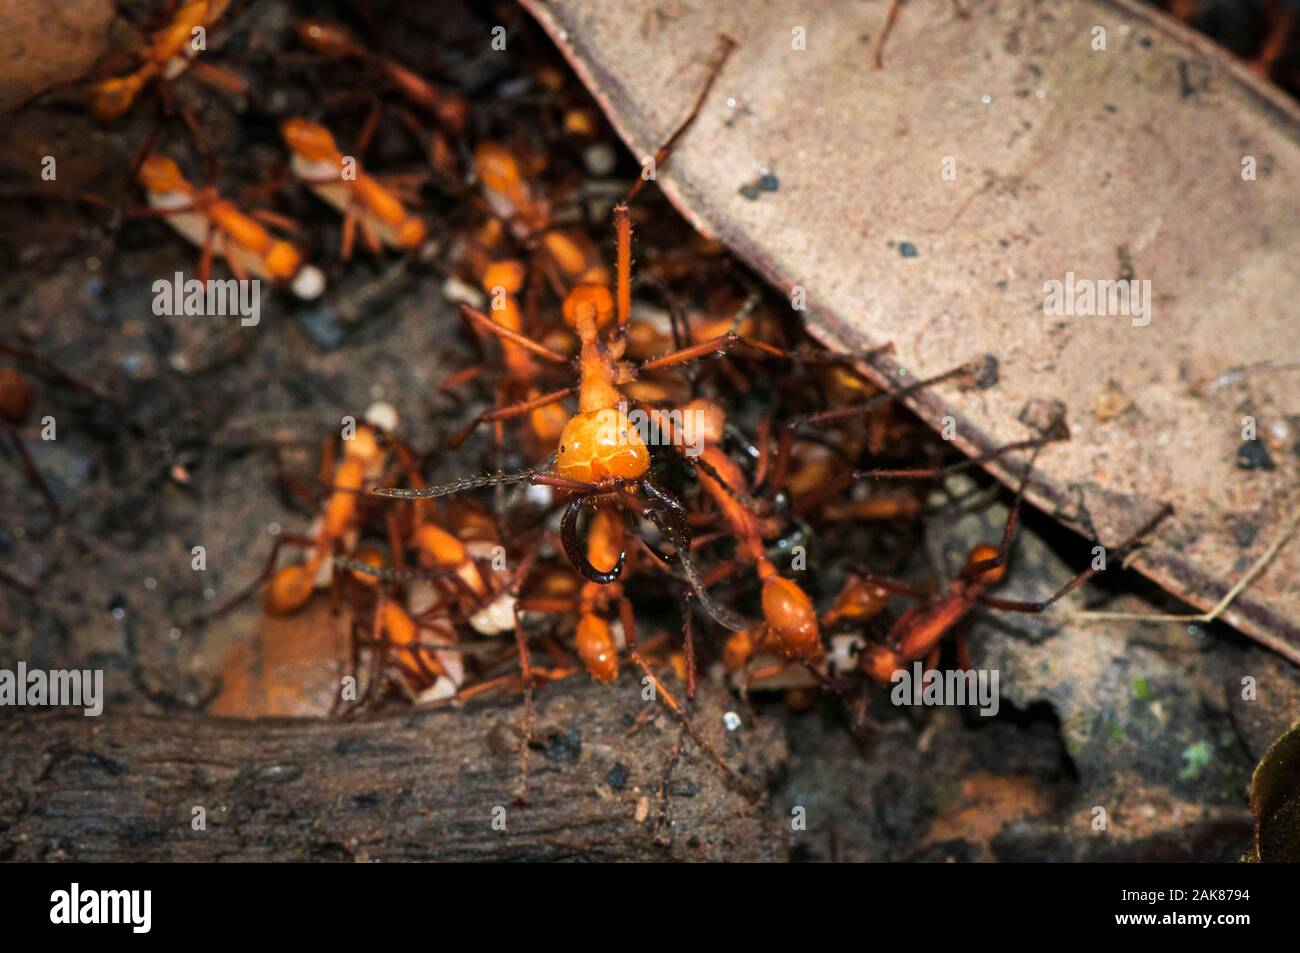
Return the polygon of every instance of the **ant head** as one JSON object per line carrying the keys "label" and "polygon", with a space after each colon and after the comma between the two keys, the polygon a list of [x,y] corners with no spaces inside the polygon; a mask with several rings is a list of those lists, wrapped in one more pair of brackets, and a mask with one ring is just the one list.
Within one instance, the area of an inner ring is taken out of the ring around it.
{"label": "ant head", "polygon": [[859,653],[858,662],[858,669],[878,683],[887,684],[892,681],[894,673],[902,667],[902,661],[896,653],[881,645],[872,645]]}
{"label": "ant head", "polygon": [[106,79],[96,84],[92,89],[87,107],[91,117],[101,121],[110,121],[121,117],[130,109],[141,87],[141,82],[136,74]]}
{"label": "ant head", "polygon": [[[967,559],[966,566],[967,572],[971,573],[973,579],[987,585],[992,585],[1001,582],[1005,574],[1005,564],[992,565],[999,556],[999,548],[986,544],[974,546]],[[974,572],[975,568],[982,565],[986,567]]]}
{"label": "ant head", "polygon": [[522,288],[525,279],[526,271],[525,265],[519,260],[492,261],[485,270],[481,282],[485,291],[492,292],[494,288],[501,287],[507,295],[517,295]]}
{"label": "ant head", "polygon": [[866,620],[879,614],[889,602],[891,592],[870,579],[853,579],[842,591],[836,601],[834,612],[838,618],[860,620]]}
{"label": "ant head", "polygon": [[290,150],[308,162],[331,162],[339,159],[339,152],[333,137],[323,126],[301,118],[290,118],[281,125],[282,136]]}
{"label": "ant head", "polygon": [[610,323],[615,313],[613,296],[606,286],[588,283],[575,286],[567,295],[563,304],[563,315],[567,324],[576,331],[585,320],[590,320],[598,331]]}
{"label": "ant head", "polygon": [[649,452],[640,434],[631,424],[626,414],[618,408],[609,408],[574,415],[565,426],[560,438],[556,469],[560,477],[584,483],[594,483],[611,478],[637,480],[649,470],[650,462]]}
{"label": "ant head", "polygon": [[150,193],[173,192],[189,192],[193,189],[181,173],[176,163],[168,157],[158,154],[151,154],[143,162],[138,172],[138,178],[142,186]]}
{"label": "ant head", "polygon": [[474,156],[476,169],[484,187],[493,192],[510,195],[520,189],[523,184],[522,176],[518,160],[507,148],[485,140],[476,148]]}
{"label": "ant head", "polygon": [[541,243],[546,253],[570,282],[606,284],[610,281],[609,269],[595,261],[598,256],[585,236],[576,231],[548,230],[541,237]]}

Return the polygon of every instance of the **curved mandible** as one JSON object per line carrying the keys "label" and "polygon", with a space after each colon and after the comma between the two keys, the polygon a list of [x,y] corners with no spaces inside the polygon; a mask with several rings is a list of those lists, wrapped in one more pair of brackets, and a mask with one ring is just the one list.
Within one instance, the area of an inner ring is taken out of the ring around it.
{"label": "curved mandible", "polygon": [[600,585],[607,585],[613,583],[620,577],[626,557],[626,548],[621,548],[616,564],[607,572],[600,571],[590,562],[578,534],[577,517],[584,501],[584,497],[575,497],[569,504],[564,513],[561,523],[561,540],[566,556],[583,578]]}

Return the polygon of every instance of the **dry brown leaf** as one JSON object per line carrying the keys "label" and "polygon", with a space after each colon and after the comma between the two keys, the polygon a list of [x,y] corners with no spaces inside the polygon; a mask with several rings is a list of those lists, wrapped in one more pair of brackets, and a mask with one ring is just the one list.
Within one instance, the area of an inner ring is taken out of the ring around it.
{"label": "dry brown leaf", "polygon": [[[815,5],[795,2],[523,0],[563,50],[637,156],[651,153],[690,107],[721,33],[739,41],[695,123],[658,179],[665,192],[699,229],[720,239],[779,289],[806,288],[809,327],[829,345],[843,350],[894,341],[897,352],[870,367],[881,381],[934,373],[991,352],[999,359],[1000,383],[990,390],[932,392],[912,404],[933,426],[952,413],[963,450],[977,453],[1027,436],[1018,415],[1032,401],[1062,401],[1069,407],[1074,440],[1043,452],[1029,498],[1061,521],[1109,546],[1123,541],[1165,502],[1177,509],[1136,564],[1147,576],[1201,608],[1209,608],[1234,584],[1300,501],[1300,422],[1294,400],[1300,375],[1300,109],[1205,39],[1130,0],[971,0],[969,19],[958,19],[949,4],[908,4],[890,38],[883,72],[872,69],[871,55],[889,0]],[[1223,616],[1247,634],[1300,662],[1300,546],[1290,545]],[[1044,284],[1069,272],[1092,279],[1150,279],[1154,305],[1146,327],[1126,317],[1047,317]],[[1104,422],[1090,411],[1110,380],[1137,410]],[[1246,416],[1256,419],[1261,439],[1241,457]],[[744,188],[768,172],[780,183],[775,191]],[[1270,469],[1241,467],[1267,448]],[[1091,48],[1096,27],[1106,29],[1106,51]],[[1011,484],[1019,463],[993,470]],[[955,162],[955,179],[943,177],[945,156]],[[1253,160],[1255,179],[1243,179],[1245,161]],[[801,27],[807,49],[794,49]]]}

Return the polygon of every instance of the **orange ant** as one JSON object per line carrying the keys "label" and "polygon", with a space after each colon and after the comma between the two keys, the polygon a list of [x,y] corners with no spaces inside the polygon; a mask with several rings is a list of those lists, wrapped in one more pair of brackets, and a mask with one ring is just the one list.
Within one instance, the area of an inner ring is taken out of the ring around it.
{"label": "orange ant", "polygon": [[468,106],[464,97],[458,93],[425,80],[391,58],[368,50],[343,26],[309,19],[300,22],[297,33],[300,42],[315,53],[332,60],[355,59],[374,65],[395,86],[408,101],[432,114],[447,131],[456,134],[463,130],[468,119]]}
{"label": "orange ant", "polygon": [[426,238],[426,227],[422,220],[408,212],[397,195],[358,167],[356,158],[347,160],[338,149],[332,136],[323,126],[301,118],[292,118],[281,124],[282,135],[292,154],[291,167],[295,176],[310,187],[318,196],[344,214],[341,256],[345,262],[351,257],[355,233],[359,229],[363,240],[372,253],[379,254],[383,244],[405,251],[417,249]]}
{"label": "orange ant", "polygon": [[[587,581],[602,586],[617,582],[625,565],[626,550],[620,539],[613,563],[602,568],[593,563],[578,538],[578,515],[589,502],[605,509],[615,502],[652,521],[674,547],[671,559],[643,542],[665,565],[675,561],[682,568],[702,605],[718,620],[737,627],[734,615],[710,601],[690,560],[690,531],[685,508],[650,476],[651,451],[628,418],[623,388],[645,373],[688,363],[743,345],[779,358],[785,351],[731,332],[637,364],[623,359],[631,308],[631,222],[628,204],[646,182],[643,177],[612,211],[617,239],[616,292],[598,283],[577,284],[564,298],[562,312],[565,323],[579,340],[578,385],[493,411],[483,419],[505,420],[557,403],[577,391],[579,410],[563,426],[555,456],[545,465],[516,473],[461,479],[445,485],[415,489],[375,488],[371,493],[395,499],[416,500],[444,496],[477,488],[526,482],[572,493],[561,520],[560,536],[565,555]],[[460,312],[476,326],[556,366],[570,365],[572,359],[496,321],[464,302]],[[676,140],[692,122],[734,42],[729,40],[688,116],[655,154],[655,163],[661,165]],[[527,703],[532,699],[526,643],[521,629],[517,635]],[[667,705],[689,726],[684,711],[671,695],[661,694]],[[638,655],[634,655],[654,682],[658,681]]]}
{"label": "orange ant", "polygon": [[[758,651],[769,650],[801,664],[818,680],[834,688],[822,670],[826,658],[819,631],[844,622],[867,620],[885,607],[889,591],[879,577],[868,575],[854,579],[841,591],[832,609],[818,617],[808,597],[791,581],[782,579],[766,558],[762,537],[762,524],[740,468],[717,445],[725,422],[720,410],[697,403],[691,406],[706,422],[702,430],[703,446],[694,462],[699,481],[716,502],[739,546],[737,561],[755,564],[763,582],[764,625],[740,630],[729,637],[723,651],[724,666],[733,672],[746,667]],[[783,439],[779,465],[768,470],[768,453],[760,451],[760,473],[775,473],[774,486],[782,486],[794,431],[811,423],[872,413],[904,397],[948,380],[973,377],[975,366],[965,365],[877,396],[859,404],[839,407],[790,421]],[[887,477],[928,478],[968,467],[1018,449],[1039,448],[1049,442],[1069,438],[1062,421],[1056,428],[1035,439],[1006,445],[980,457],[945,468],[852,471],[837,479],[827,479],[810,495],[820,500],[826,493],[860,480]],[[831,661],[836,669],[848,668],[847,644],[834,639]],[[754,679],[768,680],[785,670],[786,664],[777,664],[748,675],[745,684]],[[880,517],[893,518],[900,514],[897,505],[883,506]],[[780,593],[789,598],[778,600],[774,584],[783,583]],[[726,574],[735,564],[716,567],[719,574]]]}
{"label": "orange ant", "polygon": [[464,670],[454,628],[445,620],[424,618],[407,611],[395,598],[380,594],[377,598],[372,618],[370,636],[364,640],[357,632],[355,621],[352,637],[352,672],[359,672],[361,648],[368,646],[376,649],[374,669],[359,704],[363,704],[376,688],[378,681],[377,673],[390,666],[394,669],[397,683],[408,698],[416,704],[428,704],[454,697],[464,681]]}
{"label": "orange ant", "polygon": [[[936,668],[941,640],[977,605],[1004,611],[1035,614],[1042,612],[1083,585],[1099,571],[1094,565],[1082,571],[1046,599],[1039,601],[1009,600],[988,595],[990,590],[1002,583],[1019,523],[1020,507],[1038,452],[1037,448],[1025,469],[999,545],[979,544],[972,548],[963,567],[942,594],[925,594],[898,580],[868,574],[853,584],[873,594],[853,617],[862,621],[884,608],[883,592],[901,594],[921,601],[895,620],[882,642],[868,646],[858,657],[858,670],[879,683],[888,684],[896,671],[917,660],[926,660],[926,668]],[[1166,505],[1117,550],[1120,560],[1130,552],[1173,510]],[[958,641],[958,659],[963,668],[972,668],[963,640]],[[950,466],[927,473],[919,469],[906,475],[935,475],[953,470]],[[1047,439],[1060,438],[1058,434],[1047,434]]]}
{"label": "orange ant", "polygon": [[[400,93],[405,100],[432,116],[441,128],[433,131],[424,147],[439,182],[449,191],[458,191],[458,159],[449,138],[461,135],[468,121],[468,105],[464,95],[424,79],[391,58],[365,48],[345,27],[316,20],[304,20],[298,26],[298,38],[305,47],[330,60],[354,59],[375,67]],[[417,139],[423,139],[424,133],[417,119],[404,109],[397,112],[402,122]]]}
{"label": "orange ant", "polygon": [[721,447],[725,425],[725,412],[715,404],[698,399],[683,407],[684,424],[689,421],[695,454],[688,457],[701,485],[714,500],[738,545],[735,564],[716,568],[712,576],[730,571],[737,564],[752,565],[762,586],[761,602],[766,630],[781,653],[790,659],[810,662],[821,656],[822,648],[816,613],[808,596],[794,581],[781,575],[767,556],[763,540],[763,525],[747,495],[747,482],[739,467]]}
{"label": "orange ant", "polygon": [[[289,615],[305,606],[317,587],[328,583],[336,597],[340,569],[366,569],[367,562],[345,560],[341,554],[354,550],[361,528],[361,495],[367,484],[383,477],[391,451],[409,467],[414,465],[403,445],[388,435],[396,427],[396,415],[387,404],[374,404],[367,412],[365,422],[356,423],[354,432],[344,438],[342,460],[334,461],[334,441],[326,443],[321,466],[321,481],[329,490],[318,519],[307,535],[278,535],[262,572],[255,581],[206,618],[221,617],[236,607],[265,584],[263,603],[265,611],[273,615]],[[276,568],[282,547],[299,546],[309,553],[303,563]]]}
{"label": "orange ant", "polygon": [[[174,110],[170,84],[188,70],[210,83],[233,93],[247,93],[247,85],[237,77],[209,63],[199,61],[197,57],[206,45],[198,40],[226,13],[230,0],[194,0],[180,6],[165,27],[154,34],[134,55],[140,64],[129,73],[96,81],[91,87],[87,104],[88,111],[95,119],[107,121],[119,118],[129,111],[143,89],[151,82],[156,83],[167,113]],[[183,108],[179,113],[198,143],[205,144],[206,140],[196,120]]]}
{"label": "orange ant", "polygon": [[[513,334],[523,335],[523,317],[518,297],[523,285],[525,266],[517,260],[504,260],[490,263],[483,272],[482,287],[492,298],[491,315],[494,322]],[[531,351],[507,338],[501,338],[503,375],[498,387],[497,402],[501,407],[521,396],[532,402],[541,397],[541,391],[533,384],[541,372]],[[539,403],[529,413],[533,433],[541,443],[553,445],[559,437],[567,417],[556,401]],[[449,447],[458,448],[483,422],[495,422],[497,446],[501,444],[501,414],[494,409],[480,414],[449,439]],[[476,365],[454,375],[441,386],[445,391],[479,375],[486,369],[485,365]],[[567,388],[562,394],[568,396],[575,392],[576,388]]]}
{"label": "orange ant", "polygon": [[252,274],[290,288],[295,295],[305,300],[316,298],[324,291],[324,276],[316,267],[305,263],[300,252],[289,242],[274,238],[257,218],[287,228],[292,227],[292,223],[263,209],[246,215],[232,203],[220,197],[213,187],[196,188],[185,179],[174,161],[162,155],[152,154],[141,165],[138,178],[145,191],[149,208],[141,214],[165,218],[172,228],[201,249],[199,276],[205,283],[210,275],[212,255],[223,255],[237,279],[245,280]]}

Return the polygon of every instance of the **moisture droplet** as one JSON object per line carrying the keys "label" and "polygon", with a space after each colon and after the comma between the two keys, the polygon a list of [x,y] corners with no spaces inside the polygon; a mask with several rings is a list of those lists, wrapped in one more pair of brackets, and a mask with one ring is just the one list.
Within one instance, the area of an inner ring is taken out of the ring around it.
{"label": "moisture droplet", "polygon": [[742,723],[740,716],[733,711],[726,711],[723,716],[724,725],[728,731],[734,732],[740,728]]}

